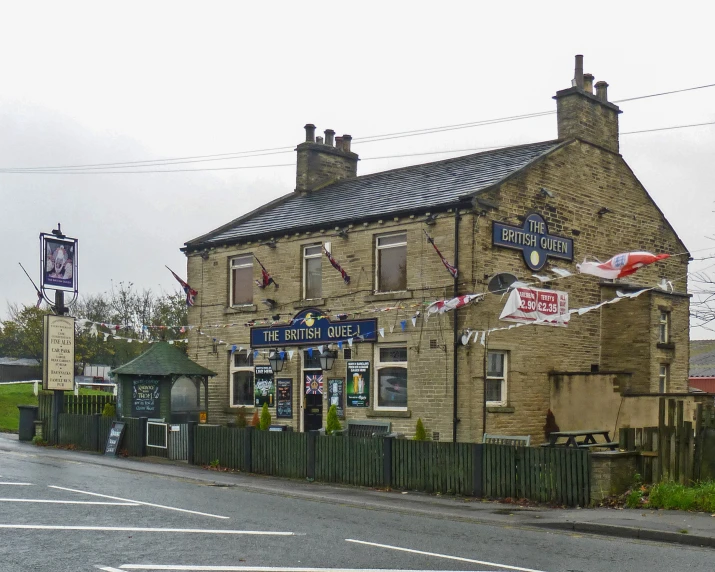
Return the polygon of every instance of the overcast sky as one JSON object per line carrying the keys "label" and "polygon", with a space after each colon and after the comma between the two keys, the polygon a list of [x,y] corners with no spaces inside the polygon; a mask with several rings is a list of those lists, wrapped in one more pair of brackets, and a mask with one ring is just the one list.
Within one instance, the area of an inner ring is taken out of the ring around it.
{"label": "overcast sky", "polygon": [[[584,70],[609,83],[610,101],[715,83],[711,22],[702,3],[682,2],[662,12],[651,2],[351,2],[114,2],[2,2],[0,25],[0,170],[164,160],[284,147],[289,152],[249,158],[124,168],[128,170],[166,170],[174,172],[142,173],[61,174],[0,172],[0,317],[5,317],[7,303],[34,303],[36,295],[17,262],[39,279],[39,232],[49,232],[61,221],[64,233],[79,239],[81,294],[105,292],[121,281],[158,292],[178,289],[165,264],[185,277],[187,260],[179,250],[185,242],[295,188],[294,146],[303,140],[305,122],[354,136],[353,150],[360,154],[359,174],[441,159],[490,146],[518,144],[556,138],[556,116],[360,144],[364,137],[555,110],[554,92],[570,86],[575,53],[584,54]],[[715,87],[621,104],[621,153],[697,259],[715,254],[715,125],[628,135],[626,132],[715,121]],[[715,338],[715,332],[694,327],[693,338]],[[691,263],[692,273],[715,264],[714,259]],[[414,154],[453,150],[461,152],[430,155]],[[288,164],[271,168],[240,167]]]}

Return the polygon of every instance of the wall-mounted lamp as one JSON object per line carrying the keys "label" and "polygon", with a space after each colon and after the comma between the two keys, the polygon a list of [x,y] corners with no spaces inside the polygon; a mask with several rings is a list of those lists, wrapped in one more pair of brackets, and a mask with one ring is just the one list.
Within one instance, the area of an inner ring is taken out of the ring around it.
{"label": "wall-mounted lamp", "polygon": [[268,247],[273,249],[276,248],[277,244],[274,238],[269,241],[261,243],[261,245],[263,245],[268,246]]}
{"label": "wall-mounted lamp", "polygon": [[436,224],[436,220],[437,216],[434,214],[428,214],[424,221],[425,224],[430,226]]}
{"label": "wall-mounted lamp", "polygon": [[204,260],[207,260],[209,257],[209,252],[208,250],[204,250],[199,253],[200,257]]}
{"label": "wall-mounted lamp", "polygon": [[281,350],[279,351],[274,351],[269,357],[269,363],[273,372],[277,373],[282,371],[285,363],[285,351]]}
{"label": "wall-mounted lamp", "polygon": [[327,350],[322,354],[320,355],[319,360],[321,365],[321,369],[325,371],[331,370],[337,357],[337,351],[333,350]]}
{"label": "wall-mounted lamp", "polygon": [[340,227],[335,227],[336,233],[337,234],[333,235],[341,238],[346,239],[348,238],[348,232],[349,232],[347,228],[343,229],[338,228]]}
{"label": "wall-mounted lamp", "polygon": [[612,211],[606,207],[601,207],[597,213],[598,216],[601,217],[606,214],[608,213],[612,213],[614,211]]}
{"label": "wall-mounted lamp", "polygon": [[539,190],[540,195],[551,198],[554,198],[554,193],[550,191],[544,187],[541,187]]}

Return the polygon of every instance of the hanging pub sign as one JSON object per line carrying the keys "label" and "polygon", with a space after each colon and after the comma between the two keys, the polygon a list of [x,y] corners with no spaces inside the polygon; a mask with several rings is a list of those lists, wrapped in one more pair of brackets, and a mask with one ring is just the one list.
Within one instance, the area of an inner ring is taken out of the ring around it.
{"label": "hanging pub sign", "polygon": [[548,258],[555,258],[564,260],[573,261],[573,239],[549,234],[547,223],[542,216],[536,213],[531,213],[525,219],[523,225],[519,227],[493,221],[492,234],[492,242],[493,246],[503,247],[522,251],[523,257],[526,264],[532,271],[540,271],[546,263]]}
{"label": "hanging pub sign", "polygon": [[338,418],[343,419],[345,418],[344,407],[344,395],[343,391],[344,385],[344,378],[328,379],[328,403],[329,407],[335,404]]}
{"label": "hanging pub sign", "polygon": [[72,390],[74,386],[75,346],[75,322],[73,317],[64,316],[46,315],[44,319],[43,368],[43,390]]}
{"label": "hanging pub sign", "polygon": [[251,347],[256,348],[282,346],[312,345],[342,342],[352,339],[354,342],[371,341],[377,340],[377,319],[346,320],[333,322],[316,308],[300,311],[287,325],[251,328]]}
{"label": "hanging pub sign", "polygon": [[370,361],[347,361],[347,405],[350,407],[369,407],[370,368]]}
{"label": "hanging pub sign", "polygon": [[512,290],[503,310],[500,316],[500,320],[521,323],[536,323],[555,326],[567,326],[569,319],[568,296],[566,292],[523,287],[517,287]]}
{"label": "hanging pub sign", "polygon": [[273,371],[270,366],[255,366],[254,397],[254,405],[261,408],[265,402],[269,407],[273,407],[275,402],[275,389]]}
{"label": "hanging pub sign", "polygon": [[41,271],[40,276],[41,288],[77,292],[78,251],[78,243],[77,239],[65,237],[61,238],[52,234],[40,233],[41,247]]}
{"label": "hanging pub sign", "polygon": [[152,379],[134,378],[132,381],[132,396],[131,413],[132,417],[139,417],[160,418],[160,384],[158,379]]}
{"label": "hanging pub sign", "polygon": [[276,379],[276,418],[292,418],[292,379],[288,378]]}

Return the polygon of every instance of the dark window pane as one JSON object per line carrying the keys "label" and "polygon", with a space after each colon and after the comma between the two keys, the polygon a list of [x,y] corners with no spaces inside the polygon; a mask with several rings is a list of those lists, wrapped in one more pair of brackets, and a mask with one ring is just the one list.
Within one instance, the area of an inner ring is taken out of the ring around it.
{"label": "dark window pane", "polygon": [[253,303],[253,267],[246,267],[242,268],[233,268],[233,282],[232,305],[245,305]]}
{"label": "dark window pane", "polygon": [[320,353],[316,350],[312,351],[312,356],[311,358],[306,350],[304,353],[304,363],[303,367],[309,369],[321,369],[320,358]]}
{"label": "dark window pane", "polygon": [[392,347],[390,348],[380,348],[380,362],[407,362],[407,348],[403,347]]}
{"label": "dark window pane", "polygon": [[378,405],[385,407],[407,407],[407,368],[389,367],[387,368],[382,368],[378,370]]}
{"label": "dark window pane", "polygon": [[241,371],[233,373],[233,405],[252,405],[254,396],[254,375],[252,371]]}
{"label": "dark window pane", "polygon": [[502,402],[502,380],[494,380],[488,379],[486,383],[486,400],[489,402]]}
{"label": "dark window pane", "polygon": [[504,377],[504,360],[505,354],[496,352],[488,352],[487,375],[489,377]]}
{"label": "dark window pane", "polygon": [[378,250],[378,290],[386,292],[391,291],[400,291],[406,289],[406,246],[387,248]]}
{"label": "dark window pane", "polygon": [[234,353],[234,367],[253,367],[253,354],[250,352],[243,351]]}
{"label": "dark window pane", "polygon": [[311,299],[320,298],[322,294],[321,258],[311,258],[305,260],[305,299]]}

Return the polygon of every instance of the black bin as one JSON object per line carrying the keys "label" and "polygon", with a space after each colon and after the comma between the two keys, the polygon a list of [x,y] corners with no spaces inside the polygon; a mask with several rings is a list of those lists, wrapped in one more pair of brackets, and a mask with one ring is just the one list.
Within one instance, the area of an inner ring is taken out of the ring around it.
{"label": "black bin", "polygon": [[38,406],[30,405],[18,405],[20,415],[19,420],[19,441],[31,441],[34,436],[35,430],[34,422],[38,419]]}

